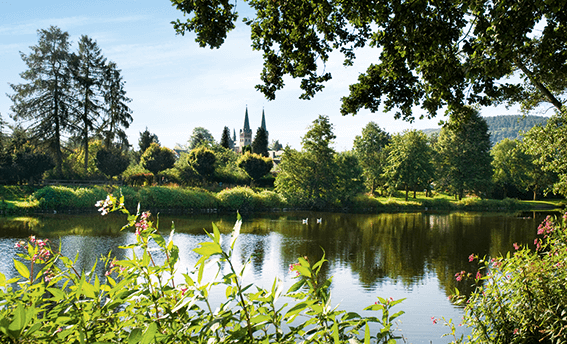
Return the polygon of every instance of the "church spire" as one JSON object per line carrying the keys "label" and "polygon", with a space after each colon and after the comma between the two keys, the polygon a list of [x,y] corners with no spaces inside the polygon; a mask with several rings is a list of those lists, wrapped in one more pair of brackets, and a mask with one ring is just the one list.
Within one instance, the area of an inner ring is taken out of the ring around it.
{"label": "church spire", "polygon": [[251,131],[249,123],[249,119],[247,106],[246,105],[245,117],[243,130],[244,132],[248,132]]}
{"label": "church spire", "polygon": [[261,128],[262,128],[267,132],[266,124],[265,120],[265,116],[264,109],[262,109],[262,113]]}

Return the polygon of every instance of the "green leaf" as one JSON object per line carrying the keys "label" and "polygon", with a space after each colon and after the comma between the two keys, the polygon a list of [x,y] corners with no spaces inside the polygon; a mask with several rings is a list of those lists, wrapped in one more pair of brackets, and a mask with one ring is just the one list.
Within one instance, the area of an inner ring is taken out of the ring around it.
{"label": "green leaf", "polygon": [[150,234],[150,235],[158,245],[159,246],[163,248],[166,248],[166,243],[165,239],[159,234],[154,233]]}
{"label": "green leaf", "polygon": [[19,303],[15,310],[13,319],[8,328],[9,331],[18,333],[18,338],[19,334],[26,324],[26,309],[25,309],[23,304]]}
{"label": "green leaf", "polygon": [[333,326],[332,327],[332,336],[335,344],[339,344],[340,343],[339,336],[339,331],[337,322],[334,322]]}
{"label": "green leaf", "polygon": [[365,327],[364,344],[370,344],[370,331],[368,323],[367,324],[366,322]]}
{"label": "green leaf", "polygon": [[192,250],[195,252],[203,256],[210,256],[216,254],[220,254],[222,253],[222,249],[218,243],[216,242],[204,242],[199,244],[202,245]]}
{"label": "green leaf", "polygon": [[140,342],[140,344],[149,344],[153,342],[155,338],[155,335],[158,330],[157,324],[153,321],[148,327],[144,333],[142,338]]}
{"label": "green leaf", "polygon": [[128,344],[137,344],[141,341],[143,333],[142,329],[138,328],[134,328],[136,329],[133,329],[128,337]]}
{"label": "green leaf", "polygon": [[215,223],[212,223],[213,231],[213,235],[214,239],[213,239],[216,244],[220,244],[220,241],[221,237],[220,232],[218,228]]}
{"label": "green leaf", "polygon": [[6,278],[4,274],[0,272],[0,287],[5,287],[6,285]]}
{"label": "green leaf", "polygon": [[19,274],[23,277],[27,279],[30,279],[30,273],[26,265],[19,261],[15,259],[14,260],[14,265]]}
{"label": "green leaf", "polygon": [[306,281],[307,280],[302,279],[300,280],[294,284],[289,288],[288,293],[292,293],[295,292],[305,285]]}

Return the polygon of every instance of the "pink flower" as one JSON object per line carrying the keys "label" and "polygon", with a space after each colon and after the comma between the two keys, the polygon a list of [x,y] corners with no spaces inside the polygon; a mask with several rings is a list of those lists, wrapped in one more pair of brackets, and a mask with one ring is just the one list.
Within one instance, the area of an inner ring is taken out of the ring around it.
{"label": "pink flower", "polygon": [[433,324],[437,324],[437,323],[439,319],[436,319],[433,315],[431,318]]}
{"label": "pink flower", "polygon": [[516,250],[520,249],[520,247],[517,243],[513,243],[513,246],[515,249]]}
{"label": "pink flower", "polygon": [[36,239],[35,240],[35,236],[30,236],[30,240],[33,244],[34,243]]}
{"label": "pink flower", "polygon": [[289,272],[292,273],[290,272],[295,272],[295,275],[296,277],[300,275],[299,271],[295,268],[301,264],[299,263],[294,263],[289,265]]}
{"label": "pink flower", "polygon": [[109,271],[107,271],[105,272],[105,276],[110,276],[112,272],[110,269]]}
{"label": "pink flower", "polygon": [[471,262],[475,259],[475,255],[473,254],[471,254],[468,259],[469,259],[469,262]]}
{"label": "pink flower", "polygon": [[182,287],[181,290],[182,296],[187,292],[188,288],[186,287]]}
{"label": "pink flower", "polygon": [[482,275],[480,271],[477,271],[476,275],[476,279],[479,280],[482,278]]}
{"label": "pink flower", "polygon": [[513,334],[515,335],[519,333],[519,331],[516,327],[516,329],[514,329]]}
{"label": "pink flower", "polygon": [[14,246],[14,248],[21,248],[21,246],[20,242],[16,242]]}

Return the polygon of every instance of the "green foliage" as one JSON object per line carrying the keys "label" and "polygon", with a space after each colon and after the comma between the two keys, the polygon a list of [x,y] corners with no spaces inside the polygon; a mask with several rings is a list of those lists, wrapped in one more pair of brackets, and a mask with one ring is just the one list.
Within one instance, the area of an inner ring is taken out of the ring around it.
{"label": "green foliage", "polygon": [[336,182],[337,196],[336,196],[341,205],[349,205],[355,197],[364,191],[363,176],[363,170],[356,155],[351,152],[340,152],[335,155],[335,163],[337,167],[336,174],[337,181]]}
{"label": "green foliage", "polygon": [[549,217],[538,227],[538,238],[534,241],[535,250],[514,244],[515,251],[504,256],[492,257],[480,257],[471,253],[469,260],[479,267],[476,273],[459,272],[454,276],[459,280],[470,278],[476,287],[475,291],[467,298],[456,296],[465,307],[464,324],[472,328],[472,333],[468,339],[467,343],[563,343],[565,338],[564,330],[567,325],[565,311],[567,304],[565,293],[567,286],[567,270],[565,265],[567,260],[567,214],[561,219]]}
{"label": "green foliage", "polygon": [[143,153],[140,160],[140,164],[146,169],[156,175],[160,172],[170,168],[174,166],[175,160],[175,156],[174,152],[170,149],[166,147],[161,147],[156,143],[151,143],[149,148]]}
{"label": "green foliage", "polygon": [[277,193],[272,191],[264,190],[260,192],[256,192],[252,189],[247,187],[236,187],[234,188],[224,189],[217,194],[217,197],[220,207],[226,210],[239,211],[243,212],[247,211],[262,210],[277,208],[281,208],[285,203],[283,198]]}
{"label": "green foliage", "polygon": [[138,143],[140,150],[140,154],[142,154],[149,148],[152,143],[160,144],[159,140],[156,134],[151,134],[153,133],[149,132],[148,128],[146,127],[145,131],[139,133],[140,137],[139,138]]}
{"label": "green foliage", "polygon": [[[567,120],[567,114],[556,114],[550,118],[545,127],[537,126],[532,128],[525,136],[524,141],[525,143],[524,148],[526,152],[534,157],[534,162],[541,171],[556,174],[558,179],[553,180],[553,191],[564,196],[567,195],[567,154],[565,142],[567,135],[565,124]],[[549,182],[549,174],[547,175],[540,175],[540,177],[545,177]]]}
{"label": "green foliage", "polygon": [[210,132],[206,129],[202,127],[195,127],[189,140],[188,144],[189,150],[193,150],[202,146],[205,147],[210,147],[215,144],[214,138]]}
{"label": "green foliage", "polygon": [[251,142],[252,151],[255,155],[256,154],[266,157],[268,156],[268,146],[269,142],[268,138],[268,134],[264,128],[260,127],[259,127],[257,131],[254,139],[252,143]]}
{"label": "green foliage", "polygon": [[494,116],[484,117],[489,129],[489,132],[492,145],[495,145],[506,138],[511,139],[509,140],[521,139],[523,133],[528,131],[535,126],[545,126],[549,117],[528,115],[524,116],[522,115],[503,115],[501,116]]}
{"label": "green foliage", "polygon": [[268,148],[270,149],[268,150],[279,151],[283,149],[283,147],[279,141],[280,140],[272,140],[272,141]]}
{"label": "green foliage", "polygon": [[98,151],[96,155],[96,165],[99,170],[106,175],[110,177],[117,176],[124,172],[128,167],[130,162],[128,157],[121,151],[117,149],[113,148],[105,148]]}
{"label": "green foliage", "polygon": [[408,200],[408,193],[410,190],[414,191],[414,199],[416,191],[428,188],[434,176],[434,167],[432,163],[432,149],[425,134],[416,130],[412,130],[394,136],[387,147],[388,155],[383,174],[389,185],[394,188],[403,188],[405,191],[405,199]]}
{"label": "green foliage", "polygon": [[337,179],[336,175],[337,169],[334,150],[331,146],[335,137],[332,131],[333,127],[328,117],[320,115],[313,123],[302,140],[303,150],[299,152],[288,147],[284,151],[279,167],[279,172],[275,182],[276,190],[284,196],[291,204],[319,208],[323,208],[334,203],[337,199]]}
{"label": "green foliage", "polygon": [[229,149],[233,148],[234,143],[230,137],[230,133],[229,128],[225,126],[222,133],[220,142],[220,146],[225,147],[223,148]]}
{"label": "green foliage", "polygon": [[264,176],[269,173],[273,166],[273,162],[271,158],[264,157],[258,154],[252,154],[248,153],[243,155],[238,159],[237,164],[238,167],[245,171],[246,174],[254,181],[258,180]]}
{"label": "green foliage", "polygon": [[124,181],[127,185],[134,186],[143,186],[150,185],[153,183],[154,179],[154,174],[150,173],[135,173],[127,176]]}
{"label": "green foliage", "polygon": [[214,174],[215,168],[216,156],[214,152],[203,146],[199,147],[190,151],[188,158],[188,162],[195,171],[200,175],[203,180],[210,180]]}
{"label": "green foliage", "polygon": [[207,191],[198,189],[171,187],[146,187],[140,189],[137,194],[137,201],[142,204],[150,204],[152,209],[198,209],[217,208],[217,201],[214,195]]}
{"label": "green foliage", "polygon": [[385,148],[389,143],[391,139],[390,135],[384,131],[374,122],[370,122],[363,128],[361,136],[356,135],[353,145],[353,149],[359,160],[362,167],[367,186],[371,193],[374,193],[377,187],[383,186],[386,182],[383,176],[383,172],[387,157],[388,152]]}
{"label": "green foliage", "polygon": [[[301,79],[302,99],[309,99],[324,88],[324,83],[332,78],[328,62],[334,51],[343,53],[345,66],[353,66],[356,49],[367,45],[376,50],[376,58],[349,88],[349,96],[342,98],[342,115],[354,114],[364,107],[372,112],[396,110],[395,116],[413,121],[415,108],[420,107],[427,113],[419,117],[434,117],[440,109],[458,110],[465,105],[492,105],[504,102],[521,104],[523,109],[528,110],[545,101],[560,109],[564,101],[562,97],[567,87],[567,38],[563,8],[560,3],[528,0],[503,0],[496,3],[491,1],[399,2],[395,4],[386,0],[352,0],[325,2],[311,0],[276,2],[269,0],[252,0],[248,2],[253,12],[243,20],[251,29],[252,49],[262,50],[264,62],[261,76],[262,84],[255,86],[270,100],[274,99],[276,92],[284,87],[284,76]],[[187,18],[187,22],[173,22],[176,33],[195,32],[198,45],[219,48],[238,17],[230,1],[214,1],[203,3],[190,0],[171,0],[174,6]],[[518,75],[515,80],[509,79],[510,75]]]}
{"label": "green foliage", "polygon": [[[392,322],[405,312],[392,313],[392,308],[404,300],[378,298],[376,303],[365,308],[366,311],[378,312],[377,316],[362,317],[355,313],[331,308],[330,280],[319,278],[320,267],[326,262],[325,257],[312,264],[304,258],[299,258],[297,263],[290,266],[290,270],[296,273],[297,282],[284,294],[281,280],[276,278],[270,290],[243,284],[244,275],[251,258],[243,262],[232,254],[243,223],[239,215],[228,244],[222,246],[220,230],[213,224],[213,233],[207,233],[210,239],[192,249],[200,258],[191,272],[183,273],[179,271],[179,248],[173,243],[174,227],[167,239],[161,235],[148,212],[132,215],[122,206],[126,200],[109,195],[106,200],[97,202],[102,214],[119,211],[128,216],[128,223],[124,228],[135,230],[136,242],[123,248],[132,252],[122,261],[109,256],[99,259],[106,272],[102,279],[95,273],[96,263],[90,271],[77,271],[74,267],[75,262],[62,254],[47,241],[34,238],[16,243],[19,259],[14,259],[14,266],[19,276],[8,280],[0,273],[0,333],[12,343],[48,342],[53,343],[202,343],[213,341],[220,343],[244,343],[351,342],[361,338],[366,343],[393,343],[397,338],[393,333]],[[212,294],[225,296],[219,306],[214,312],[209,298]],[[380,324],[380,330],[374,335],[370,331],[369,323]],[[291,301],[282,305],[278,300],[285,294]],[[182,274],[183,283],[172,277]]]}
{"label": "green foliage", "polygon": [[63,209],[92,209],[93,205],[106,194],[105,190],[99,187],[89,188],[75,188],[77,189],[59,186],[47,186],[34,192],[31,197],[32,200],[38,200],[40,209],[46,209],[50,210],[54,209],[58,210]]}
{"label": "green foliage", "polygon": [[491,145],[486,122],[475,109],[467,108],[458,114],[453,114],[447,126],[443,128],[436,145],[438,164],[437,181],[440,188],[449,190],[459,199],[463,198],[465,191],[478,195],[485,194],[488,190],[492,174],[490,150]]}

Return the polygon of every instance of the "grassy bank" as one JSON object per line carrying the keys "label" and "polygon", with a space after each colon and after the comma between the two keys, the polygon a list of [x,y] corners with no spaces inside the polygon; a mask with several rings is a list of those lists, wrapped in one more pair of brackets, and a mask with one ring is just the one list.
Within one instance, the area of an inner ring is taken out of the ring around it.
{"label": "grassy bank", "polygon": [[[239,211],[244,212],[255,211],[278,210],[296,208],[295,204],[290,204],[278,194],[273,191],[262,189],[253,189],[246,187],[237,187],[214,192],[200,188],[187,188],[160,186],[144,187],[124,187],[120,188],[99,186],[84,188],[75,187],[49,186],[38,189],[22,186],[0,186],[0,214],[63,211],[85,212],[96,211],[94,205],[98,200],[106,198],[107,193],[124,194],[126,207],[134,211],[139,203],[145,208],[154,211],[175,213],[179,212],[218,211]],[[422,193],[418,193],[415,198],[410,198],[407,202],[401,195],[390,197],[374,197],[361,194],[347,204],[342,204],[327,208],[331,211],[369,213],[407,211],[500,211],[504,212],[521,210],[562,209],[567,204],[566,200],[523,201],[512,199],[497,200],[468,197],[458,202],[447,195],[440,194],[428,198]]]}

